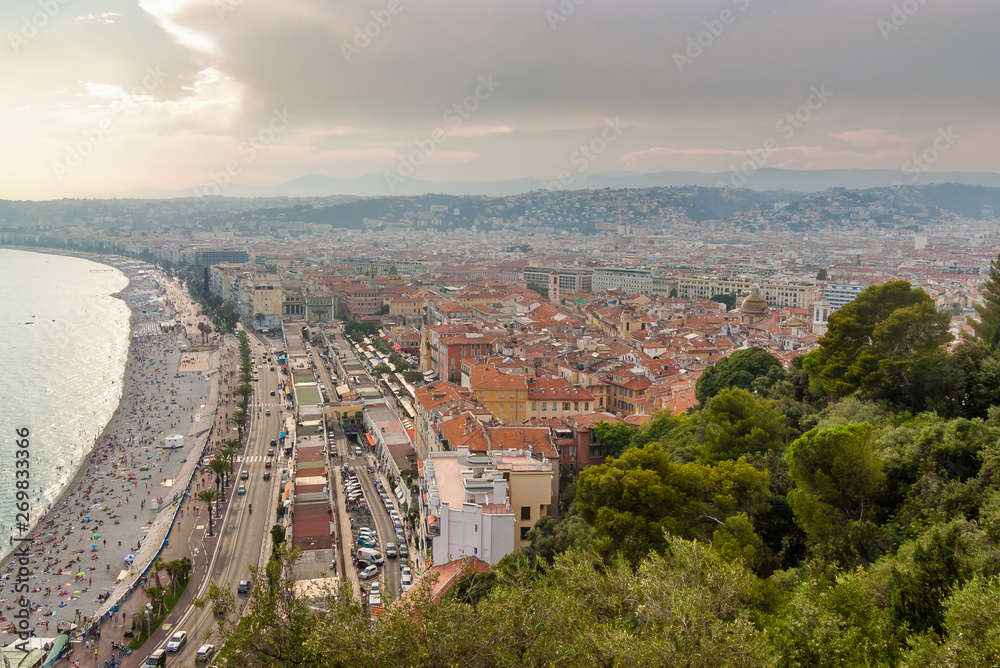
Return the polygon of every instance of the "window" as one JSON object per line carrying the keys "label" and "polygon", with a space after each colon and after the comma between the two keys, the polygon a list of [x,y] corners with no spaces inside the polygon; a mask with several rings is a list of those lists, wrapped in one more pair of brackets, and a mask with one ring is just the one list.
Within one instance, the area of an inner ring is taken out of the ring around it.
{"label": "window", "polygon": [[[585,411],[589,411],[589,402],[585,402],[584,405],[584,409]],[[602,406],[603,404],[603,398],[602,400]]]}
{"label": "window", "polygon": [[547,402],[545,401],[544,400],[541,404],[541,411],[546,411],[547,409]]}
{"label": "window", "polygon": [[499,404],[500,412],[504,412],[505,406],[504,404]]}
{"label": "window", "polygon": [[524,399],[524,393],[522,390],[519,394],[519,398],[522,399]]}
{"label": "window", "polygon": [[515,404],[511,403],[513,404],[510,404],[510,412],[514,413],[515,412]]}
{"label": "window", "polygon": [[501,399],[505,398],[505,393],[504,391],[500,391],[499,394],[499,398]]}
{"label": "window", "polygon": [[522,506],[520,510],[521,520],[531,520],[531,506]]}
{"label": "window", "polygon": [[569,456],[573,458],[577,457],[576,456],[576,446],[570,446],[569,449]]}
{"label": "window", "polygon": [[530,529],[530,527],[521,527],[520,532],[520,536],[521,540],[527,540],[527,535]]}
{"label": "window", "polygon": [[569,411],[570,409],[570,402],[563,402],[563,410],[565,411]]}
{"label": "window", "polygon": [[532,401],[531,403],[531,407],[532,411],[536,411],[537,409],[537,403],[536,401]]}

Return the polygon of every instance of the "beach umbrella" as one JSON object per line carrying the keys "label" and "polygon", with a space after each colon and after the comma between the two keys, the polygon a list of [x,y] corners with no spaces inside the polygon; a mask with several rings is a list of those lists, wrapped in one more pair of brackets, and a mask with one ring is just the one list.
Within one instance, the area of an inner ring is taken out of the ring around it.
{"label": "beach umbrella", "polygon": [[86,574],[83,572],[79,572],[78,571],[77,576],[83,576]]}

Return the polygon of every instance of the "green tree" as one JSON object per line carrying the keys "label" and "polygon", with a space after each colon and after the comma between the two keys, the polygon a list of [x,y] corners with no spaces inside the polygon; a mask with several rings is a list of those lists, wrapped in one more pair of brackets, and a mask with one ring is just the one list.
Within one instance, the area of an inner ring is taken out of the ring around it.
{"label": "green tree", "polygon": [[197,496],[198,500],[199,500],[206,504],[207,513],[209,522],[209,528],[208,535],[213,536],[213,511],[212,504],[218,501],[220,494],[217,490],[206,489],[200,491]]}
{"label": "green tree", "polygon": [[902,572],[893,567],[889,603],[889,612],[896,623],[916,632],[932,631],[938,634],[944,633],[944,601],[953,588],[962,584],[965,579],[964,569],[957,553],[959,549],[960,531],[956,525],[946,530],[933,530],[926,546],[919,539],[916,543],[909,568]]}
{"label": "green tree", "polygon": [[1000,577],[976,576],[960,588],[956,587],[951,595],[943,601],[943,634],[931,631],[910,639],[910,650],[905,654],[901,665],[907,668],[975,668],[1000,665],[1000,636],[997,632],[997,620],[1000,616]]}
{"label": "green tree", "polygon": [[738,296],[734,291],[727,294],[715,294],[710,297],[710,301],[725,304],[727,312],[732,310],[735,306],[738,298]]}
{"label": "green tree", "polygon": [[811,430],[790,445],[785,455],[790,475],[797,487],[788,494],[788,500],[798,521],[812,542],[842,560],[858,559],[864,562],[872,561],[885,548],[872,524],[876,497],[885,485],[883,466],[873,447],[874,426],[866,423]]}
{"label": "green tree", "polygon": [[964,379],[964,390],[961,402],[966,417],[975,417],[986,418],[991,406],[1000,405],[1000,349],[979,338],[972,338],[956,347],[953,354],[956,365],[961,368]]}
{"label": "green tree", "polygon": [[635,430],[623,422],[598,422],[593,426],[592,433],[595,442],[602,446],[602,451],[605,457],[618,457],[629,445]]}
{"label": "green tree", "polygon": [[756,347],[737,351],[706,369],[698,379],[696,386],[696,396],[700,404],[704,405],[713,397],[726,388],[737,387],[752,391],[754,381],[767,375],[773,369],[781,370],[781,362],[764,349]]}
{"label": "green tree", "polygon": [[275,548],[284,543],[286,534],[285,528],[280,525],[276,524],[272,526],[271,533],[272,542]]}
{"label": "green tree", "polygon": [[991,261],[989,276],[982,286],[981,293],[983,303],[973,306],[980,318],[969,320],[977,338],[995,350],[1000,346],[1000,255],[996,260]]}
{"label": "green tree", "polygon": [[937,311],[931,298],[921,289],[912,288],[907,281],[895,281],[867,288],[856,299],[830,315],[828,332],[820,340],[821,348],[807,356],[805,367],[821,381],[826,392],[834,397],[842,397],[860,388],[870,398],[885,399],[899,406],[920,410],[925,406],[929,394],[940,393],[943,381],[953,385],[955,377],[941,378],[941,366],[946,357],[941,345],[951,340],[949,315]]}
{"label": "green tree", "polygon": [[703,425],[703,432],[698,445],[694,446],[699,460],[703,463],[712,463],[724,460],[733,460],[748,454],[775,450],[783,444],[786,428],[784,416],[777,410],[773,401],[761,398],[740,388],[726,388],[709,401],[706,409],[698,414],[697,418]]}
{"label": "green tree", "polygon": [[817,273],[816,280],[823,281],[828,280],[828,273],[826,268],[820,268]]}
{"label": "green tree", "polygon": [[728,517],[744,511],[751,518],[766,507],[769,497],[767,474],[757,470],[742,460],[722,462],[717,466],[705,466],[693,463],[677,464],[671,461],[670,453],[657,443],[650,443],[641,448],[630,448],[618,459],[612,459],[605,464],[584,469],[579,476],[577,491],[577,506],[581,517],[595,529],[595,546],[604,554],[621,553],[635,564],[649,551],[662,549],[668,534],[691,538],[709,538],[719,523],[724,523]]}

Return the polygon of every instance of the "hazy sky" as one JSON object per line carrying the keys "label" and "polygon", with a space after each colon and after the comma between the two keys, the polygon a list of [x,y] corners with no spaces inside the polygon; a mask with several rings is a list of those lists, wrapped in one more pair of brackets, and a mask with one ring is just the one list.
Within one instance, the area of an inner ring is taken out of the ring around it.
{"label": "hazy sky", "polygon": [[852,167],[944,171],[1000,171],[1000,87],[998,83],[1000,3],[984,0],[268,0],[3,0],[0,17],[5,34],[0,61],[0,128],[3,150],[0,198],[23,199],[98,196],[139,187],[197,188],[218,180],[272,186],[310,172],[340,177],[389,172],[430,180],[491,180],[530,176],[555,181],[561,173],[676,170],[719,171],[759,166],[807,169]]}

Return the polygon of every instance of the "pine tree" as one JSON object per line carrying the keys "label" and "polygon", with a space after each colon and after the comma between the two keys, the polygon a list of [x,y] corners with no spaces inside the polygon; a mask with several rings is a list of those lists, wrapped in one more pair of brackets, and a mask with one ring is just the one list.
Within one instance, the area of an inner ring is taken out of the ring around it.
{"label": "pine tree", "polygon": [[1000,256],[995,260],[991,262],[989,277],[983,285],[982,292],[983,303],[975,305],[975,309],[980,316],[979,320],[972,319],[970,323],[979,339],[996,349],[1000,343]]}

